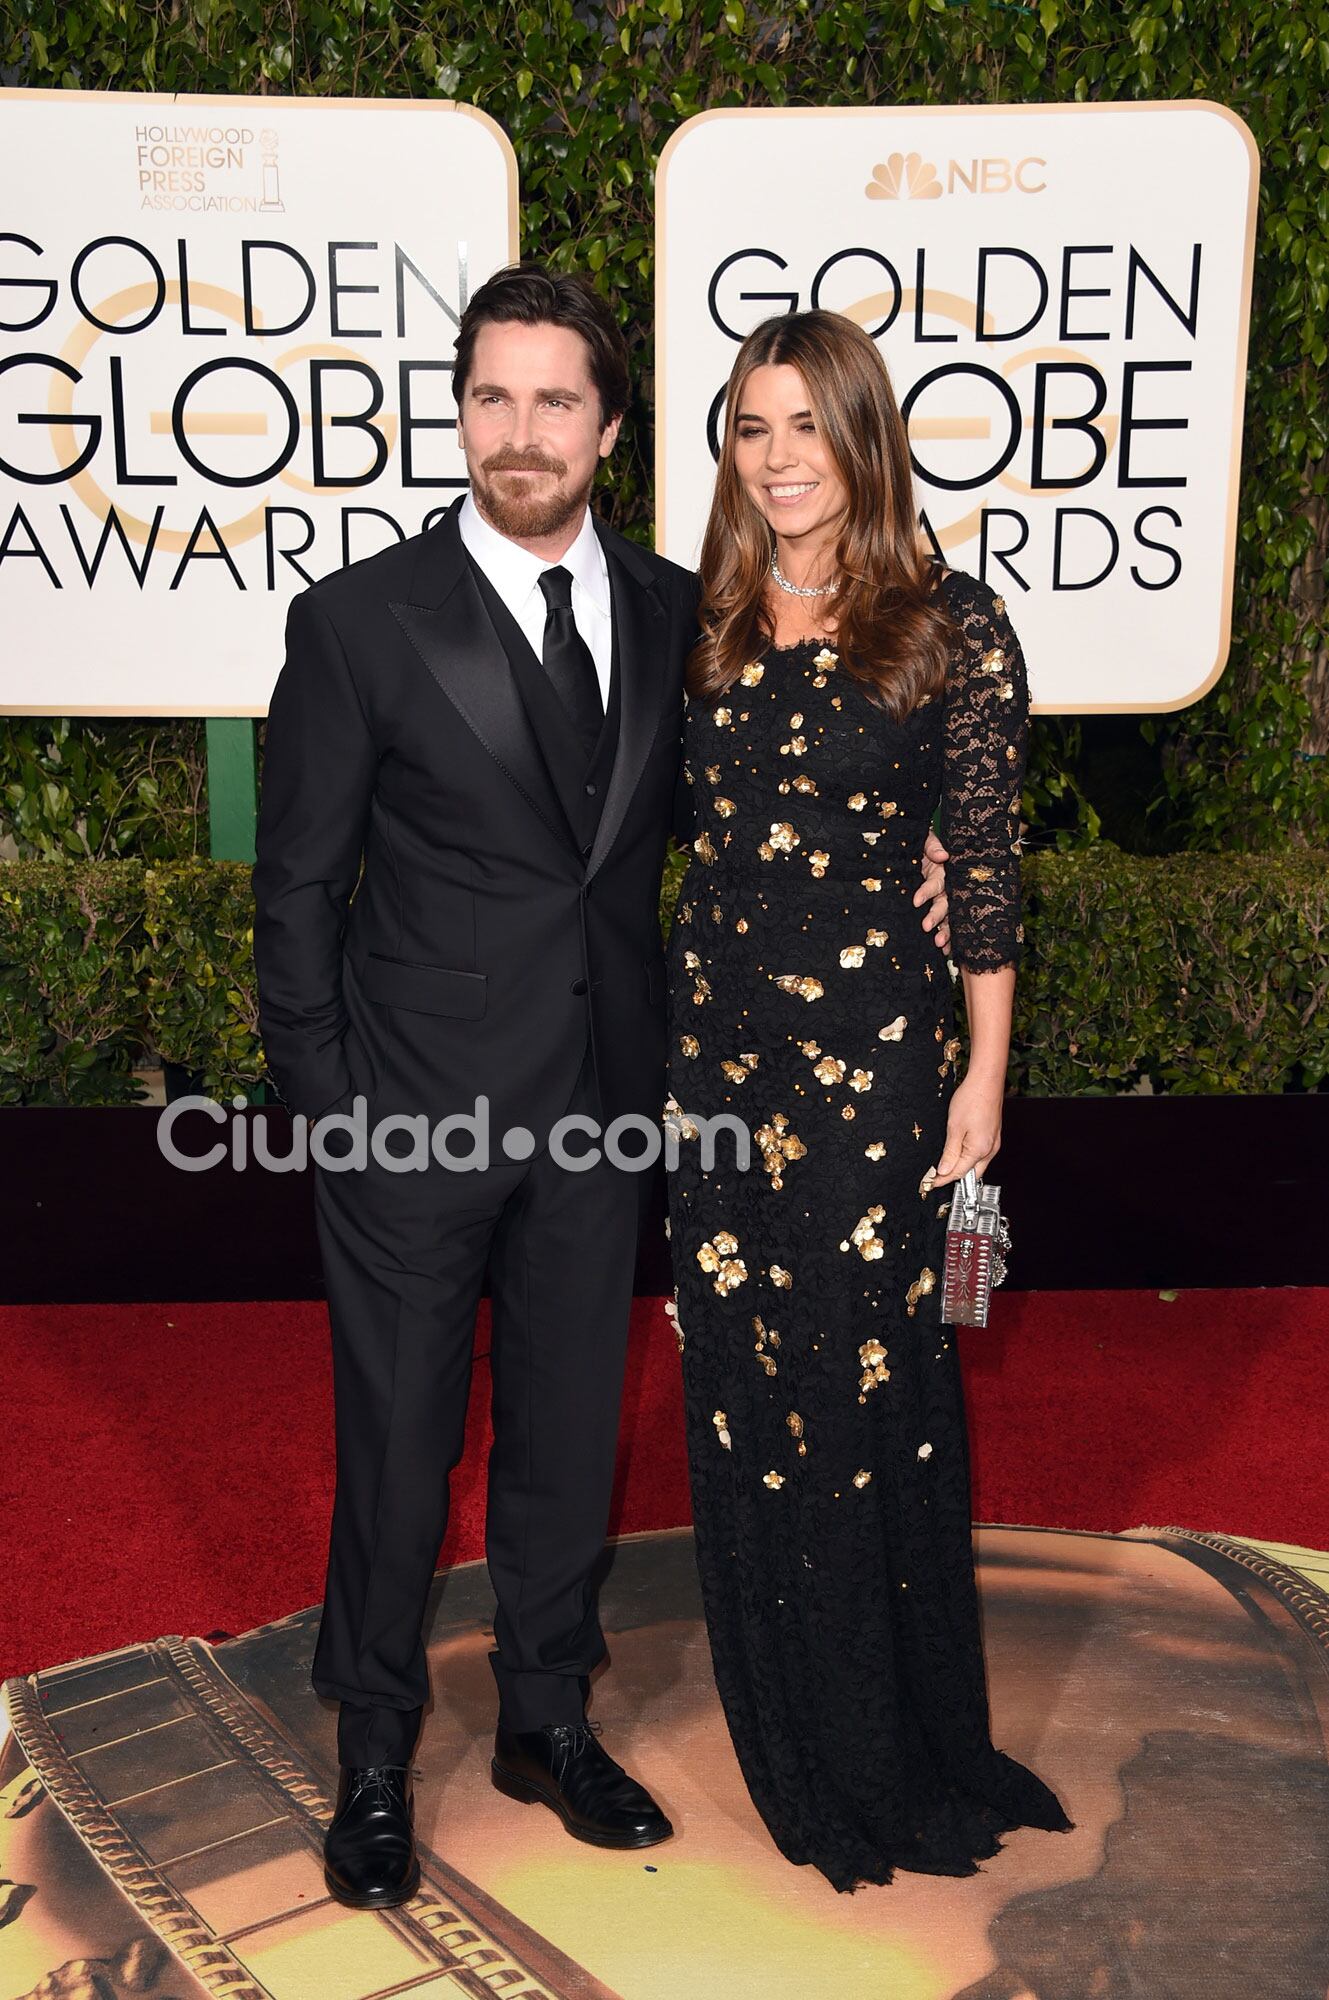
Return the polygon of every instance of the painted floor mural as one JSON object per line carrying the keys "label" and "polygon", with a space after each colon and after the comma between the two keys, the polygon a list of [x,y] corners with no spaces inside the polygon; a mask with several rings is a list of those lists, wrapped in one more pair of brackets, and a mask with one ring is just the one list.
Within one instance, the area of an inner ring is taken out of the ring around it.
{"label": "painted floor mural", "polygon": [[975,1530],[995,1743],[1037,1770],[1062,1798],[1077,1827],[1056,1837],[1022,1828],[971,1878],[909,1876],[845,1897],[777,1856],[745,1794],[714,1693],[687,1530],[623,1539],[609,1553],[602,1603],[613,1662],[593,1697],[607,1746],[655,1791],[680,1833],[647,1855],[604,1853],[571,1842],[550,1814],[512,1804],[490,1788],[492,1598],[482,1564],[436,1578],[428,1627],[434,1699],[417,1751],[415,1792],[425,1880],[420,1895],[400,1912],[349,1913],[325,1895],[319,1849],[336,1786],[335,1709],[308,1690],[317,1606],[223,1643],[168,1637],[4,1684],[11,1729],[0,1749],[0,2000],[385,2000],[388,1995],[505,2000],[820,2000],[1325,2000],[1329,1969],[1329,1556],[1163,1527],[1115,1535],[986,1525]]}

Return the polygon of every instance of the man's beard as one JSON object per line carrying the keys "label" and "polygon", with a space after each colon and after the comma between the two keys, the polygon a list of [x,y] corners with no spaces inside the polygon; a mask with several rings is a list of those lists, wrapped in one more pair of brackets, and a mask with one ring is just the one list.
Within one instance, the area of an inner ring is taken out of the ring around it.
{"label": "man's beard", "polygon": [[487,519],[501,533],[513,539],[536,540],[557,534],[575,518],[588,500],[594,475],[579,491],[561,486],[543,493],[528,492],[526,480],[511,484],[494,477],[510,470],[541,470],[561,479],[567,475],[567,463],[556,457],[533,453],[524,455],[500,450],[472,472],[473,495]]}

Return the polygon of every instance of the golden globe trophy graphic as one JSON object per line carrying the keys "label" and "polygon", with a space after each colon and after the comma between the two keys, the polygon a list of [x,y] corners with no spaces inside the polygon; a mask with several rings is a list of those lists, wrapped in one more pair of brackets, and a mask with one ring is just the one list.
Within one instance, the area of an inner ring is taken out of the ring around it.
{"label": "golden globe trophy graphic", "polygon": [[284,212],[285,205],[281,197],[277,154],[278,148],[278,135],[270,127],[260,132],[259,139],[261,162],[261,212]]}

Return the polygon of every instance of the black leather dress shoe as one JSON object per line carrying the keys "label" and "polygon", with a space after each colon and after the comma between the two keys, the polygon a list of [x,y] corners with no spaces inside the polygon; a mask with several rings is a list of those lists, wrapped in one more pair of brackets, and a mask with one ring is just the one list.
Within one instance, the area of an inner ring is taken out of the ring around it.
{"label": "black leather dress shoe", "polygon": [[549,1724],[530,1732],[514,1732],[498,1726],[491,1769],[495,1787],[514,1800],[546,1803],[562,1820],[567,1831],[579,1839],[602,1847],[639,1848],[656,1844],[671,1836],[674,1828],[646,1790],[634,1780],[602,1749],[589,1722],[576,1725]]}
{"label": "black leather dress shoe", "polygon": [[409,1900],[419,1889],[420,1872],[413,1831],[414,1803],[408,1766],[342,1767],[335,1812],[324,1839],[324,1877],[330,1893],[340,1904],[357,1909],[392,1908]]}

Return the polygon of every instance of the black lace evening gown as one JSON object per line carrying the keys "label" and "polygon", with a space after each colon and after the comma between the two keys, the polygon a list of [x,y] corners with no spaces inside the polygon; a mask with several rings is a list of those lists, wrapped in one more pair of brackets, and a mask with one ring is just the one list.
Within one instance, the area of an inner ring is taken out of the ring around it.
{"label": "black lace evening gown", "polygon": [[[954,1184],[927,1190],[923,1176],[941,1157],[959,1047],[946,960],[920,922],[918,858],[939,799],[955,964],[984,970],[1019,961],[1019,796],[1029,730],[1025,665],[1002,599],[966,573],[943,571],[940,582],[959,632],[945,689],[897,725],[874,706],[820,640],[766,649],[713,710],[689,704],[684,749],[698,826],[671,939],[670,1122],[678,1135],[669,1200],[697,1553],[717,1684],[744,1778],[775,1843],[792,1862],[815,1864],[838,1889],[890,1881],[894,1869],[970,1875],[1016,1825],[1068,1830],[1072,1823],[1043,1781],[991,1744],[973,1559],[966,1426],[954,1337],[938,1316],[945,1219]],[[753,1134],[749,1171],[735,1170],[733,1140],[720,1135],[708,1170],[696,1119],[737,1113]]]}

